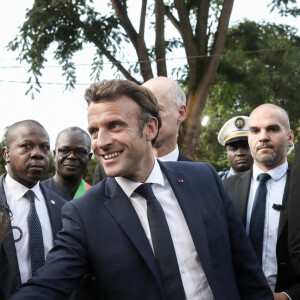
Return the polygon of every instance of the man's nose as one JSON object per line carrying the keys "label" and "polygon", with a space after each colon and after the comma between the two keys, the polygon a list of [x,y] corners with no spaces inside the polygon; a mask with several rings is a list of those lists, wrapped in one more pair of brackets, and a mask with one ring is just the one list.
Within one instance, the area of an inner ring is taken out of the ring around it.
{"label": "man's nose", "polygon": [[108,131],[104,129],[100,129],[98,132],[96,144],[97,148],[104,148],[112,144],[112,140],[113,140],[111,135]]}
{"label": "man's nose", "polygon": [[239,147],[236,151],[236,155],[240,156],[244,156],[246,151],[243,147]]}
{"label": "man's nose", "polygon": [[38,146],[36,146],[32,148],[31,157],[36,158],[44,158],[45,154],[43,150]]}
{"label": "man's nose", "polygon": [[267,131],[265,130],[261,130],[259,134],[259,141],[263,142],[268,141],[269,141],[269,136]]}

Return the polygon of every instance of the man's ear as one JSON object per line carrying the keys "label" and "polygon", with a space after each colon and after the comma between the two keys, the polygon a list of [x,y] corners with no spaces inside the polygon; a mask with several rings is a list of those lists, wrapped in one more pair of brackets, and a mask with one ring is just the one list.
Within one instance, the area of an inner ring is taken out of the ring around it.
{"label": "man's ear", "polygon": [[7,147],[3,147],[2,150],[2,155],[7,165],[10,161],[9,150]]}
{"label": "man's ear", "polygon": [[56,156],[56,150],[53,150],[53,158],[57,157]]}
{"label": "man's ear", "polygon": [[186,119],[187,113],[187,109],[186,105],[182,104],[183,105],[180,105],[178,112],[179,113],[177,121],[178,124],[180,124]]}
{"label": "man's ear", "polygon": [[150,120],[149,119],[145,125],[144,131],[145,133],[145,137],[147,141],[151,141],[156,137],[158,130],[158,120],[154,117],[153,116]]}
{"label": "man's ear", "polygon": [[288,146],[291,146],[293,143],[294,138],[294,134],[292,130],[289,130],[288,135],[287,133],[287,138]]}

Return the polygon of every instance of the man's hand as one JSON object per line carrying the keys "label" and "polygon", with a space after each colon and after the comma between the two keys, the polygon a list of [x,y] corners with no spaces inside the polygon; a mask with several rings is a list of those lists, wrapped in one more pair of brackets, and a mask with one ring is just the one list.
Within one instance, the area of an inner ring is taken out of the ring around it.
{"label": "man's hand", "polygon": [[274,295],[274,300],[289,300],[289,297],[283,293],[276,293],[272,294]]}

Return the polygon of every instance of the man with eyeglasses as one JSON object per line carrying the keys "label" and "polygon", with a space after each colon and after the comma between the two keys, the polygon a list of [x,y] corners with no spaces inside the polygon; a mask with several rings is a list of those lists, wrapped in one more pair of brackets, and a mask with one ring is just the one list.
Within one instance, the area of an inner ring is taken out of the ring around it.
{"label": "man with eyeglasses", "polygon": [[54,161],[56,170],[55,174],[52,178],[45,180],[42,184],[47,187],[66,200],[71,200],[82,196],[91,186],[82,179],[92,156],[91,149],[91,140],[89,135],[85,131],[78,127],[69,127],[59,133],[56,139],[55,150],[53,151],[54,157]]}

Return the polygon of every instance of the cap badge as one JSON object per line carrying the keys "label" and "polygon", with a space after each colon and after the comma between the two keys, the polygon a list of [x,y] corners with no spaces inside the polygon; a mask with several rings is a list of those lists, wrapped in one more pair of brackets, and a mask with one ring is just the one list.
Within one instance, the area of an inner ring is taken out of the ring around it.
{"label": "cap badge", "polygon": [[237,119],[236,117],[235,124],[236,128],[240,129],[244,128],[245,124],[245,120],[243,118],[239,117]]}

